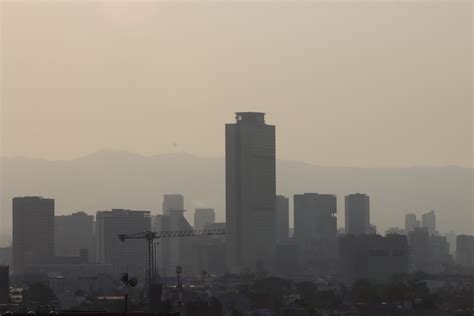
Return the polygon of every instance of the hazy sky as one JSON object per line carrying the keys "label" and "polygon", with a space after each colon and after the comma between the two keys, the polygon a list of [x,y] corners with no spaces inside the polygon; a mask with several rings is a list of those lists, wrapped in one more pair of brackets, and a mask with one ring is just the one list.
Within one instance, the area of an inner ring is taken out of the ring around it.
{"label": "hazy sky", "polygon": [[367,166],[456,165],[471,167],[473,161],[472,1],[353,1],[317,2],[227,2],[39,1],[1,1],[1,75],[1,111],[2,155],[36,157],[51,159],[70,159],[104,148],[122,149],[144,154],[154,154],[183,151],[205,156],[224,156],[224,123],[234,121],[234,111],[267,111],[267,122],[277,126],[277,153],[279,158],[305,161],[322,165]]}

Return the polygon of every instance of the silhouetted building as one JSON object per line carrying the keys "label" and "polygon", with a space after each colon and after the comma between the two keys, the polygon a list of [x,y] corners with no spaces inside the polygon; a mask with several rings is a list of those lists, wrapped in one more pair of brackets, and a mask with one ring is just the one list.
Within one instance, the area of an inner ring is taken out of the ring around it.
{"label": "silhouetted building", "polygon": [[458,235],[456,239],[456,263],[464,267],[469,267],[474,268],[474,236],[470,235]]}
{"label": "silhouetted building", "polygon": [[294,195],[294,221],[295,231],[294,238],[298,246],[298,250],[299,264],[300,268],[306,271],[316,273],[329,273],[334,268],[334,264],[337,256],[337,220],[336,216],[337,208],[337,200],[335,195],[312,193]]}
{"label": "silhouetted building", "polygon": [[147,241],[140,239],[131,239],[121,242],[118,237],[119,234],[134,234],[151,230],[150,211],[137,211],[121,209],[113,209],[110,211],[98,211],[96,217],[96,249],[97,253],[96,258],[99,263],[106,264],[111,264],[113,273],[118,275],[128,271],[130,275],[140,278],[143,282],[144,273],[147,268],[148,257],[147,246]]}
{"label": "silhouetted building", "polygon": [[197,230],[202,230],[207,224],[211,224],[215,222],[215,213],[214,209],[210,208],[206,209],[200,208],[202,209],[195,209],[194,218],[194,228]]}
{"label": "silhouetted building", "polygon": [[11,257],[12,255],[12,248],[10,247],[0,247],[0,265],[6,265],[10,266],[12,261]]}
{"label": "silhouetted building", "polygon": [[89,261],[94,263],[94,216],[86,214],[85,212],[77,212],[70,215],[55,216],[55,255],[63,257],[75,257],[80,256],[81,250],[87,250]]}
{"label": "silhouetted building", "polygon": [[432,273],[439,273],[444,271],[452,262],[452,257],[450,253],[449,245],[446,236],[430,236],[429,241],[429,266],[427,272]]}
{"label": "silhouetted building", "polygon": [[291,277],[299,273],[298,268],[298,248],[294,240],[289,239],[288,238],[286,242],[278,243],[276,249],[276,270],[279,276]]}
{"label": "silhouetted building", "polygon": [[274,263],[276,238],[275,231],[276,172],[275,149],[275,126],[265,124],[264,113],[246,112],[236,113],[236,124],[226,124],[226,228],[228,252],[228,268],[234,272],[241,272],[245,267],[255,271],[258,265],[267,270],[271,270]]}
{"label": "silhouetted building", "polygon": [[427,228],[415,228],[415,230],[411,231],[408,235],[410,254],[410,271],[423,271],[428,272],[429,268],[429,234]]}
{"label": "silhouetted building", "polygon": [[[161,242],[163,266],[167,275],[175,273],[176,266],[180,265],[183,269],[183,273],[188,275],[194,273],[195,261],[192,257],[192,246],[193,241],[192,238],[184,237],[177,237],[173,238],[163,238]],[[167,210],[168,215],[164,215],[162,221],[162,231],[175,231],[192,230],[193,228],[189,223],[184,216],[184,210]]]}
{"label": "silhouetted building", "polygon": [[339,237],[339,256],[340,276],[344,282],[349,283],[362,279],[366,279],[376,281],[386,281],[395,275],[408,272],[408,248],[407,237],[403,235],[394,235],[383,237],[379,235],[347,235]]}
{"label": "silhouetted building", "polygon": [[276,242],[279,243],[286,242],[289,238],[289,200],[286,196],[278,195],[276,198],[276,215],[275,213],[276,221]]}
{"label": "silhouetted building", "polygon": [[403,235],[407,235],[406,231],[405,230],[398,227],[390,227],[392,228],[388,228],[385,232],[385,235],[394,234]]}
{"label": "silhouetted building", "polygon": [[10,286],[9,277],[9,266],[0,266],[0,304],[8,304],[9,302],[9,284]]}
{"label": "silhouetted building", "polygon": [[433,210],[431,211],[426,213],[422,215],[422,227],[427,228],[430,235],[434,235],[437,234],[436,227],[436,216],[434,211]]}
{"label": "silhouetted building", "polygon": [[50,199],[39,197],[17,197],[13,199],[13,242],[12,246],[13,258],[13,272],[16,274],[22,274],[27,265],[43,264],[51,262],[54,257],[54,199]]}
{"label": "silhouetted building", "polygon": [[370,206],[369,197],[365,194],[358,194],[350,194],[345,197],[345,230],[346,234],[360,235],[361,234],[370,234]]}
{"label": "silhouetted building", "polygon": [[405,229],[407,233],[408,233],[415,230],[415,228],[419,228],[420,226],[420,222],[421,221],[417,220],[416,214],[406,214],[405,219]]}
{"label": "silhouetted building", "polygon": [[451,254],[455,253],[456,249],[456,239],[457,235],[456,232],[452,230],[445,234],[445,235],[449,244],[450,252]]}
{"label": "silhouetted building", "polygon": [[163,215],[167,215],[168,211],[173,210],[184,210],[184,199],[183,195],[179,194],[165,194],[164,197],[162,207],[163,205]]}
{"label": "silhouetted building", "polygon": [[[212,275],[223,275],[226,271],[226,252],[225,235],[212,235],[210,236],[206,236],[194,237],[193,240],[195,255],[197,259],[197,273],[201,274],[201,273],[205,272]],[[227,224],[223,223],[210,223],[203,227],[204,230],[225,230]]]}

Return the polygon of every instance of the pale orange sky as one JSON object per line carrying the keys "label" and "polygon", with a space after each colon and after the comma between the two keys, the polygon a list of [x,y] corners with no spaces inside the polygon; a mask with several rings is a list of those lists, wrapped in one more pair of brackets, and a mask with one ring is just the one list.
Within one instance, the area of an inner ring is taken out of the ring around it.
{"label": "pale orange sky", "polygon": [[50,159],[70,159],[104,148],[121,149],[149,155],[178,151],[184,151],[204,156],[224,156],[224,123],[233,121],[233,112],[252,110],[267,112],[267,122],[277,126],[277,153],[279,158],[304,161],[321,165],[388,167],[423,165],[455,165],[471,167],[473,162],[472,1],[417,1],[235,2],[227,2],[37,1],[1,1],[1,76],[1,125],[2,155],[36,157]]}

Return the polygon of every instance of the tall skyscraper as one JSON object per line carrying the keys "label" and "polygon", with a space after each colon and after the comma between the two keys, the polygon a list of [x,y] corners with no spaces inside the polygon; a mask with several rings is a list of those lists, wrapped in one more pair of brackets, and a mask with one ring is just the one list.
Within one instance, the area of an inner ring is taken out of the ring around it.
{"label": "tall skyscraper", "polygon": [[13,211],[13,241],[12,245],[13,261],[13,272],[16,274],[22,274],[27,265],[44,264],[51,263],[54,257],[54,199],[49,199],[41,197],[17,197],[13,199],[12,207]]}
{"label": "tall skyscraper", "polygon": [[[184,275],[191,275],[196,272],[194,269],[196,260],[193,257],[193,238],[185,237],[177,237],[173,238],[164,238],[160,241],[161,247],[161,257],[162,259],[161,268],[164,274],[169,275],[174,273],[176,266],[181,265]],[[177,231],[192,230],[192,227],[184,216],[184,210],[168,210],[166,214],[162,216],[161,223],[162,231]]]}
{"label": "tall skyscraper", "polygon": [[94,262],[95,253],[94,252],[94,216],[86,214],[85,212],[77,212],[70,215],[55,216],[55,255],[60,256],[75,257],[80,255],[80,251],[85,249],[87,251],[89,262]]}
{"label": "tall skyscraper", "polygon": [[226,124],[226,228],[228,252],[228,268],[235,273],[247,268],[253,270],[266,269],[267,271],[273,269],[275,254],[275,203],[276,197],[275,126],[265,124],[264,113],[248,112],[238,112],[236,116],[236,124]]}
{"label": "tall skyscraper", "polygon": [[365,194],[356,193],[345,196],[345,230],[346,234],[360,235],[361,234],[368,234],[371,232],[370,223],[370,209],[369,196]]}
{"label": "tall skyscraper", "polygon": [[406,214],[405,219],[405,229],[407,233],[408,233],[415,230],[415,229],[420,227],[420,223],[418,219],[417,221],[417,217],[416,214]]}
{"label": "tall skyscraper", "polygon": [[408,236],[410,253],[410,271],[423,271],[428,272],[429,264],[429,231],[425,228],[421,227],[409,232]]}
{"label": "tall skyscraper", "polygon": [[436,235],[437,231],[436,230],[436,216],[434,210],[430,210],[432,211],[426,213],[422,215],[422,227],[423,227],[427,228],[430,235]]}
{"label": "tall skyscraper", "polygon": [[9,266],[4,266],[0,265],[0,304],[6,304],[10,303],[9,286],[10,286],[9,275]]}
{"label": "tall skyscraper", "polygon": [[194,218],[194,229],[201,230],[207,225],[215,222],[215,213],[214,209],[210,208],[206,209],[200,208],[202,209],[195,209]]}
{"label": "tall skyscraper", "polygon": [[168,211],[175,210],[184,210],[184,199],[183,195],[179,194],[165,194],[164,197],[162,207],[163,205],[163,214],[167,215]]}
{"label": "tall skyscraper", "polygon": [[276,197],[276,239],[277,243],[287,242],[289,238],[289,199],[281,194]]}
{"label": "tall skyscraper", "polygon": [[112,264],[112,272],[118,275],[127,272],[136,277],[143,279],[145,270],[147,269],[148,256],[147,247],[147,241],[140,239],[131,239],[121,242],[118,237],[119,234],[133,234],[145,231],[150,230],[151,226],[150,215],[150,211],[136,211],[121,209],[113,209],[110,211],[98,211],[96,217],[96,259],[99,263],[108,264]]}
{"label": "tall skyscraper", "polygon": [[337,244],[337,221],[336,217],[337,207],[337,200],[335,195],[312,193],[294,195],[294,237],[298,245],[299,261],[300,267],[308,272],[321,273],[329,273],[331,269],[334,265],[337,254],[336,248]]}

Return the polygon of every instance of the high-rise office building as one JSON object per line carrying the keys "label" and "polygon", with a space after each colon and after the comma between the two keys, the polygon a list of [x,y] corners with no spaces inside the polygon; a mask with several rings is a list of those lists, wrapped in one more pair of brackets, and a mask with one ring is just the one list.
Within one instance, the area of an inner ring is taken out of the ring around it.
{"label": "high-rise office building", "polygon": [[226,226],[228,253],[228,268],[235,273],[247,268],[253,271],[262,269],[272,270],[274,264],[276,239],[275,232],[276,169],[275,152],[275,126],[265,124],[264,113],[248,112],[236,113],[236,124],[226,124]]}
{"label": "high-rise office building", "polygon": [[94,262],[95,253],[94,252],[94,216],[86,214],[85,212],[77,212],[70,215],[55,216],[55,255],[65,257],[75,257],[80,255],[81,251],[86,250],[89,262]]}
{"label": "high-rise office building", "polygon": [[13,263],[13,272],[16,274],[22,274],[28,265],[44,264],[51,263],[54,257],[54,199],[50,199],[39,197],[15,197],[12,202],[13,216],[13,241],[12,245]]}
{"label": "high-rise office building", "polygon": [[[161,257],[162,259],[161,268],[164,274],[168,275],[173,274],[177,265],[182,266],[183,274],[188,275],[193,275],[196,271],[194,270],[196,261],[193,257],[193,238],[185,237],[175,237],[173,238],[163,238],[160,243],[161,245]],[[163,215],[161,219],[161,225],[162,231],[187,231],[193,229],[184,216],[184,210],[168,210],[166,215]]]}
{"label": "high-rise office building", "polygon": [[371,232],[370,223],[370,207],[369,196],[365,194],[356,193],[345,196],[345,230],[346,234],[360,235],[361,234],[368,234]]}
{"label": "high-rise office building", "polygon": [[429,271],[429,231],[425,228],[421,227],[409,232],[408,237],[410,253],[410,271]]}
{"label": "high-rise office building", "polygon": [[195,209],[194,218],[194,229],[201,230],[208,224],[211,224],[215,222],[215,213],[214,209],[210,208],[206,209],[202,208],[198,209]]}
{"label": "high-rise office building", "polygon": [[415,230],[415,228],[419,228],[420,226],[420,222],[417,218],[416,214],[409,213],[411,214],[405,214],[405,231],[408,233]]}
{"label": "high-rise office building", "polygon": [[179,194],[165,194],[164,197],[162,206],[163,210],[163,214],[167,215],[168,211],[175,210],[184,210],[184,199],[183,195]]}
{"label": "high-rise office building", "polygon": [[277,243],[282,243],[288,241],[289,237],[289,199],[281,194],[276,197],[276,239]]}
{"label": "high-rise office building", "polygon": [[337,254],[336,248],[337,244],[337,220],[336,216],[337,208],[337,200],[335,195],[312,193],[294,195],[294,238],[298,246],[299,262],[300,268],[309,272],[320,273],[329,273],[334,266],[335,261]]}
{"label": "high-rise office building", "polygon": [[466,267],[474,268],[474,236],[470,235],[458,235],[456,239],[456,263],[461,266]]}
{"label": "high-rise office building", "polygon": [[8,304],[10,301],[9,288],[10,284],[9,279],[9,266],[4,266],[0,265],[0,304]]}
{"label": "high-rise office building", "polygon": [[118,239],[118,234],[134,234],[145,231],[149,231],[151,227],[150,215],[150,211],[136,211],[121,209],[113,209],[110,211],[98,211],[96,217],[96,260],[100,263],[107,264],[111,264],[113,273],[118,275],[125,272],[142,279],[147,268],[148,256],[146,240],[138,239],[128,239],[123,242]]}
{"label": "high-rise office building", "polygon": [[351,283],[361,279],[367,279],[373,281],[385,282],[397,275],[408,273],[408,249],[407,236],[394,234],[390,234],[385,237],[378,235],[370,235],[362,234],[358,236],[352,235],[347,235],[339,237],[339,260],[340,276],[345,283]]}
{"label": "high-rise office building", "polygon": [[432,211],[426,213],[422,215],[422,227],[427,228],[430,235],[435,235],[437,234],[436,227],[436,216],[434,210],[430,210]]}

